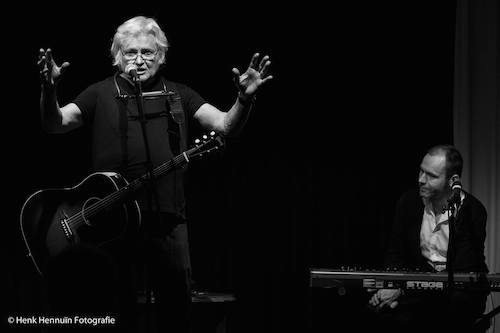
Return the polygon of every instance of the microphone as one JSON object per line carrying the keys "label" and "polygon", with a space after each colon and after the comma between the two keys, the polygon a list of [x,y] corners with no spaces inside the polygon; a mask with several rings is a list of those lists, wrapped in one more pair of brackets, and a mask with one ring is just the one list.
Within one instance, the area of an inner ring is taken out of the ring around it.
{"label": "microphone", "polygon": [[125,68],[124,73],[132,77],[134,80],[134,81],[138,79],[137,68],[134,64],[128,64]]}
{"label": "microphone", "polygon": [[448,201],[451,203],[460,204],[461,202],[461,197],[462,185],[460,181],[458,180],[456,180],[452,183],[451,188],[452,193]]}

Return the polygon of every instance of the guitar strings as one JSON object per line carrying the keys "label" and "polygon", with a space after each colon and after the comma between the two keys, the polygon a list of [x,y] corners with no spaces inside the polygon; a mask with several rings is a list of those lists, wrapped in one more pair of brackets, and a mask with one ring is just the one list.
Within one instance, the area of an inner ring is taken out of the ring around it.
{"label": "guitar strings", "polygon": [[[91,205],[87,209],[83,209],[69,217],[66,221],[69,227],[73,227],[77,226],[82,223],[85,223],[86,217],[90,217],[101,210],[120,197],[125,195],[129,189],[133,190],[137,188],[143,180],[147,179],[148,174],[146,174],[128,184],[112,194],[101,200]],[[182,154],[175,157],[171,160],[158,167],[158,168],[152,172],[155,177],[164,173],[175,167],[184,161],[187,161],[187,158]]]}

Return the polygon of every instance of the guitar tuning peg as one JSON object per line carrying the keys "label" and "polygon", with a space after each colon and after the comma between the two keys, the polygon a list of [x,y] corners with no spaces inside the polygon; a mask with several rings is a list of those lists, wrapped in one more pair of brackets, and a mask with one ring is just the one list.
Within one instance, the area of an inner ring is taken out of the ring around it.
{"label": "guitar tuning peg", "polygon": [[207,135],[203,135],[203,139],[207,139],[208,138]]}
{"label": "guitar tuning peg", "polygon": [[215,134],[215,131],[212,131],[210,132],[210,136],[213,136],[211,137],[215,136],[216,132]]}
{"label": "guitar tuning peg", "polygon": [[199,139],[195,139],[194,143],[195,141],[195,144],[199,144],[200,142],[200,140]]}

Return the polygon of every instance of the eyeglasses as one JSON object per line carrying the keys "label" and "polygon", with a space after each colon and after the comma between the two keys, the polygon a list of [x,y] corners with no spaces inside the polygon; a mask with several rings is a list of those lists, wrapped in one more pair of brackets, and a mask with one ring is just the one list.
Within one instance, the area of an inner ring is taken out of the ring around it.
{"label": "eyeglasses", "polygon": [[147,60],[148,61],[153,60],[157,53],[157,50],[145,49],[139,50],[141,51],[134,49],[127,49],[129,50],[122,51],[123,56],[125,60],[130,61],[134,61],[138,58],[139,54],[141,56],[143,60]]}

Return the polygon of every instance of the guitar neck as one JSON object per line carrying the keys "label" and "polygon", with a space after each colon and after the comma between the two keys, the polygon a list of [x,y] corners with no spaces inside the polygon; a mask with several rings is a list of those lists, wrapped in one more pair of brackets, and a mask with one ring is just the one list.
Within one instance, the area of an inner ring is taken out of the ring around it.
{"label": "guitar neck", "polygon": [[[120,202],[132,195],[143,187],[151,178],[149,173],[147,173],[131,182],[126,186],[111,195],[110,196],[110,204]],[[153,175],[154,179],[159,178],[168,173],[174,169],[183,166],[189,162],[188,155],[189,151],[188,151],[179,155],[157,167],[153,171]]]}
{"label": "guitar neck", "polygon": [[[183,166],[189,162],[186,152],[177,156],[165,163],[157,167],[153,171],[153,178],[159,178],[168,173],[174,169]],[[149,181],[151,177],[149,173],[147,173],[129,183],[124,189],[132,193],[136,192],[143,187],[145,183]]]}
{"label": "guitar neck", "polygon": [[[190,158],[204,154],[214,150],[223,145],[222,139],[214,134],[216,133],[212,132],[212,137],[208,142],[212,142],[214,146],[207,149],[207,141],[203,144],[193,147],[176,156],[170,160],[153,169],[153,178],[155,179],[160,177],[175,169],[183,166],[188,163]],[[151,178],[149,172],[132,181],[115,192],[86,208],[85,213],[89,218],[92,215],[96,214],[107,207],[123,202],[129,198],[139,190],[140,190]]]}

